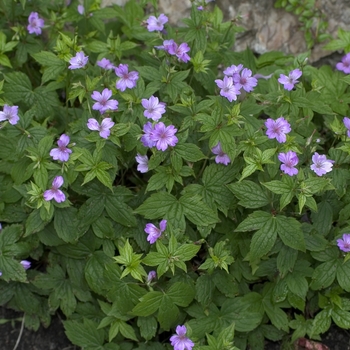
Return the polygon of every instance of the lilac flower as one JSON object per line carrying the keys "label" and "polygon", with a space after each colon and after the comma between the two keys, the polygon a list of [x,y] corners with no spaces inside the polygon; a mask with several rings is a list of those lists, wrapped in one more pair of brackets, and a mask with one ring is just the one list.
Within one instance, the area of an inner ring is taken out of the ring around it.
{"label": "lilac flower", "polygon": [[336,64],[336,69],[337,69],[344,72],[344,73],[349,74],[350,72],[350,53],[347,53],[342,59],[342,61]]}
{"label": "lilac flower", "polygon": [[148,172],[148,160],[149,162],[147,155],[143,155],[137,154],[137,156],[135,158],[138,164],[137,169],[139,172],[144,173]]}
{"label": "lilac flower", "polygon": [[109,59],[103,58],[101,59],[103,60],[97,61],[97,65],[102,68],[107,70],[116,68],[114,66]]}
{"label": "lilac flower", "polygon": [[326,156],[324,155],[319,155],[316,151],[315,153],[312,157],[313,164],[309,167],[319,176],[321,176],[331,171],[332,171],[332,169],[334,161],[332,160],[327,160]]}
{"label": "lilac flower", "polygon": [[215,161],[218,165],[220,163],[226,165],[228,165],[231,161],[231,160],[227,154],[223,152],[222,147],[221,149],[221,144],[219,141],[218,144],[211,149],[212,152],[218,156],[215,157]]}
{"label": "lilac flower", "polygon": [[345,252],[350,252],[350,234],[343,234],[342,239],[338,239],[337,242],[337,246],[338,244],[339,249]]}
{"label": "lilac flower", "polygon": [[169,53],[171,53],[168,51],[175,52],[177,48],[177,45],[173,39],[169,39],[171,40],[165,40],[163,41],[163,45],[159,46],[155,46],[155,48],[162,50],[164,50]]}
{"label": "lilac flower", "polygon": [[296,80],[301,77],[302,73],[299,69],[295,69],[290,72],[288,76],[284,75],[285,74],[280,74],[280,76],[278,80],[278,82],[284,85],[284,89],[291,91],[294,87],[294,85],[300,81]]}
{"label": "lilac flower", "polygon": [[155,121],[158,121],[166,111],[165,108],[165,103],[161,102],[158,101],[160,100],[156,97],[152,96],[147,100],[148,99],[142,99],[141,102],[142,106],[145,108],[144,115],[147,118],[149,118]]}
{"label": "lilac flower", "polygon": [[0,278],[2,276],[2,272],[0,270]]}
{"label": "lilac flower", "polygon": [[286,174],[290,176],[297,175],[299,170],[294,167],[298,164],[299,159],[296,153],[292,151],[288,151],[287,153],[279,153],[278,158],[283,164],[281,164],[280,169]]}
{"label": "lilac flower", "polygon": [[45,191],[43,195],[45,201],[49,201],[53,199],[58,203],[65,201],[66,198],[65,195],[59,188],[63,185],[64,181],[62,176],[56,176],[53,181],[51,189]]}
{"label": "lilac flower", "polygon": [[347,129],[347,136],[350,137],[350,118],[346,117],[345,118],[344,116],[343,121],[344,124]]}
{"label": "lilac flower", "polygon": [[84,15],[85,9],[83,5],[78,5],[77,10],[80,15]]}
{"label": "lilac flower", "polygon": [[252,72],[250,69],[244,68],[241,73],[241,75],[237,74],[233,76],[233,81],[235,82],[235,86],[239,89],[243,88],[246,92],[250,92],[254,90],[254,88],[257,84],[257,79],[254,77],[252,77]]}
{"label": "lilac flower", "polygon": [[69,157],[72,152],[73,151],[66,147],[69,144],[70,140],[69,136],[62,134],[57,142],[59,148],[55,148],[50,151],[50,155],[54,160],[58,160],[63,162],[67,162],[69,159]]}
{"label": "lilac flower", "polygon": [[239,75],[239,74],[243,68],[243,65],[241,64],[237,65],[239,66],[233,65],[232,65],[224,70],[223,72],[226,76],[231,77],[235,77],[233,76]]}
{"label": "lilac flower", "polygon": [[197,10],[202,11],[203,10],[203,6],[199,6],[198,5]]}
{"label": "lilac flower", "polygon": [[266,120],[265,125],[267,128],[266,134],[270,140],[271,139],[276,138],[276,139],[279,143],[283,143],[286,142],[286,136],[285,134],[289,133],[291,130],[290,124],[283,117],[279,117],[275,122],[274,120],[270,118]]}
{"label": "lilac flower", "polygon": [[154,225],[150,223],[146,224],[144,231],[148,234],[147,241],[151,242],[150,243],[150,244],[154,244],[164,231],[166,230],[167,220],[162,220],[160,223],[160,228],[158,228]]}
{"label": "lilac flower", "polygon": [[107,139],[110,135],[110,130],[114,125],[115,124],[112,120],[111,118],[104,118],[101,123],[101,126],[97,121],[97,120],[93,118],[89,118],[88,120],[87,127],[91,130],[95,131],[99,131],[99,135],[103,138]]}
{"label": "lilac flower", "polygon": [[149,272],[148,275],[147,279],[147,283],[149,283],[154,279],[155,279],[157,275],[156,276],[156,271],[153,270]]}
{"label": "lilac flower", "polygon": [[31,262],[30,262],[26,260],[22,260],[21,262],[20,260],[20,263],[24,268],[26,270],[30,268],[31,266]]}
{"label": "lilac flower", "polygon": [[180,326],[179,324],[176,328],[176,335],[174,335],[170,338],[171,344],[174,348],[174,350],[192,350],[195,344],[188,338],[186,336],[187,329],[185,325]]}
{"label": "lilac flower", "polygon": [[85,67],[85,66],[88,62],[88,56],[85,56],[84,52],[81,51],[76,53],[76,56],[72,57],[69,62],[71,66],[67,67],[72,70],[75,69],[79,69]]}
{"label": "lilac flower", "polygon": [[234,85],[233,79],[234,78],[225,76],[223,80],[218,79],[216,80],[215,81],[217,85],[221,90],[220,91],[220,95],[227,98],[231,103],[233,100],[237,100],[237,95],[241,94],[240,93],[239,89]]}
{"label": "lilac flower", "polygon": [[41,18],[39,16],[37,12],[31,12],[28,18],[28,23],[27,29],[30,35],[31,34],[36,33],[34,34],[39,35],[42,33],[41,27],[42,29],[44,26],[44,20]]}
{"label": "lilac flower", "polygon": [[115,74],[120,78],[117,82],[116,84],[116,88],[122,92],[126,90],[126,88],[130,88],[130,89],[135,87],[138,79],[139,78],[138,73],[139,72],[134,71],[128,72],[128,64],[121,64],[117,67],[115,67]]}
{"label": "lilac flower", "polygon": [[92,109],[100,111],[101,114],[103,114],[108,110],[116,110],[118,107],[118,101],[113,99],[109,100],[112,95],[112,91],[107,88],[105,88],[102,92],[102,94],[97,91],[93,91],[93,93],[91,96],[93,100],[97,101],[92,107]]}
{"label": "lilac flower", "polygon": [[0,112],[0,121],[8,120],[10,124],[14,125],[18,123],[19,119],[18,114],[18,106],[8,106],[6,103],[3,108],[3,111]]}
{"label": "lilac flower", "polygon": [[176,55],[179,61],[185,62],[185,63],[189,61],[190,59],[189,55],[186,53],[190,51],[190,48],[187,43],[183,43],[178,46],[178,45],[174,43],[168,47],[168,53],[172,55]]}
{"label": "lilac flower", "polygon": [[164,24],[168,22],[168,18],[166,15],[162,14],[160,14],[160,15],[157,19],[155,16],[151,16],[147,19],[146,23],[149,25],[147,25],[147,29],[149,32],[158,31],[162,31],[164,28]]}
{"label": "lilac flower", "polygon": [[141,138],[141,142],[143,143],[144,147],[154,147],[156,144],[155,140],[154,142],[152,138],[152,137],[154,130],[153,126],[151,122],[147,122],[144,126],[143,128],[144,134]]}
{"label": "lilac flower", "polygon": [[155,142],[155,147],[159,150],[165,151],[168,147],[168,146],[172,146],[172,147],[176,145],[178,141],[178,138],[174,135],[177,131],[177,129],[172,125],[170,125],[166,127],[164,123],[162,122],[158,122],[160,123],[155,124],[154,129],[150,136],[150,139]]}

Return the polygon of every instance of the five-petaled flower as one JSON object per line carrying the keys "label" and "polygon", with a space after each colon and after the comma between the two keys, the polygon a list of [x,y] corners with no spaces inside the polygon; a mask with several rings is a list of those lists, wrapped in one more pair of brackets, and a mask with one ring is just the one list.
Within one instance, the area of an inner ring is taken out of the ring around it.
{"label": "five-petaled flower", "polygon": [[350,137],[350,118],[346,117],[345,118],[344,116],[343,121],[344,124],[347,129],[347,136]]}
{"label": "five-petaled flower", "polygon": [[31,267],[31,262],[26,260],[22,260],[21,262],[20,260],[20,263],[26,271],[28,269]]}
{"label": "five-petaled flower", "polygon": [[336,65],[336,69],[337,69],[344,72],[344,73],[349,74],[350,72],[350,53],[348,53],[342,58],[341,62],[337,63]]}
{"label": "five-petaled flower", "polygon": [[70,141],[70,139],[68,135],[62,134],[57,142],[59,148],[55,148],[50,151],[50,155],[54,160],[58,160],[63,162],[67,162],[72,151],[68,148],[67,147]]}
{"label": "five-petaled flower", "polygon": [[224,76],[223,80],[217,79],[215,81],[217,85],[221,90],[220,91],[220,95],[227,98],[231,103],[233,100],[237,100],[237,95],[241,94],[239,90],[235,85],[232,77]]}
{"label": "five-petaled flower", "polygon": [[36,33],[34,34],[39,35],[42,33],[41,27],[42,29],[44,26],[44,20],[41,18],[39,16],[37,12],[31,12],[28,18],[28,23],[27,29],[30,35],[31,34]]}
{"label": "five-petaled flower", "polygon": [[258,80],[254,77],[252,77],[252,72],[250,69],[244,68],[241,73],[242,74],[234,74],[233,76],[233,80],[237,89],[239,89],[243,88],[246,92],[250,92],[254,90],[254,88],[257,84]]}
{"label": "five-petaled flower", "polygon": [[188,338],[186,336],[187,329],[185,325],[178,325],[176,328],[176,335],[173,335],[170,339],[171,344],[174,348],[174,350],[192,350],[195,344]]}
{"label": "five-petaled flower", "polygon": [[161,13],[157,19],[155,16],[151,16],[147,19],[146,24],[147,22],[147,29],[149,32],[158,31],[162,31],[164,28],[164,24],[168,22],[168,18],[166,15],[162,14]]}
{"label": "five-petaled flower", "polygon": [[179,139],[174,134],[178,131],[177,130],[173,125],[165,126],[164,122],[160,122],[156,124],[155,125],[152,132],[150,136],[150,139],[155,142],[155,145],[158,150],[160,150],[164,151],[170,146],[174,147],[177,143]]}
{"label": "five-petaled flower", "polygon": [[166,111],[165,108],[165,103],[163,102],[159,102],[159,98],[152,96],[147,100],[148,99],[142,99],[141,102],[142,106],[145,108],[144,115],[147,118],[149,118],[155,121],[158,121]]}
{"label": "five-petaled flower", "polygon": [[211,149],[213,153],[217,155],[215,158],[215,162],[218,164],[220,163],[226,165],[228,165],[231,161],[231,160],[227,154],[222,151],[221,144],[219,141],[218,144]]}
{"label": "five-petaled flower", "polygon": [[75,56],[71,58],[69,62],[70,64],[71,65],[67,67],[72,70],[75,69],[79,69],[85,67],[85,66],[88,62],[88,56],[85,56],[84,52],[80,51],[81,52],[77,52]]}
{"label": "five-petaled flower", "polygon": [[56,176],[53,181],[51,189],[45,191],[43,195],[45,201],[49,201],[53,199],[58,203],[63,202],[64,202],[66,198],[65,195],[59,188],[63,185],[64,181],[62,176]]}
{"label": "five-petaled flower", "polygon": [[109,59],[103,58],[101,60],[97,61],[97,65],[102,68],[107,70],[111,69],[115,69],[114,65],[112,63]]}
{"label": "five-petaled flower", "polygon": [[105,88],[101,93],[97,91],[93,91],[93,92],[91,96],[93,100],[97,101],[92,107],[92,109],[100,111],[101,114],[103,114],[108,110],[116,110],[118,107],[118,101],[113,99],[109,100],[112,95],[112,91],[107,88]]}
{"label": "five-petaled flower", "polygon": [[90,130],[95,131],[99,131],[99,135],[103,138],[107,139],[110,135],[110,130],[114,125],[115,124],[112,120],[111,118],[104,118],[101,123],[101,125],[99,124],[97,120],[93,118],[89,118],[88,121],[87,126]]}
{"label": "five-petaled flower", "polygon": [[226,68],[223,72],[226,76],[231,77],[233,77],[239,75],[239,74],[243,68],[243,65],[241,64],[237,65],[231,65],[231,66]]}
{"label": "five-petaled flower", "polygon": [[126,88],[128,88],[132,89],[132,88],[136,87],[137,81],[139,77],[138,72],[134,71],[129,72],[128,69],[128,64],[119,64],[119,66],[115,68],[115,74],[120,78],[116,83],[116,88],[122,92],[126,90]]}
{"label": "five-petaled flower", "polygon": [[350,252],[350,234],[343,234],[342,239],[338,239],[337,242],[337,246],[338,244],[339,249],[345,252]]}
{"label": "five-petaled flower", "polygon": [[8,120],[9,123],[13,125],[17,124],[19,120],[18,113],[18,106],[8,106],[6,103],[3,108],[3,111],[0,112],[0,121]]}
{"label": "five-petaled flower", "polygon": [[142,173],[144,173],[148,172],[148,160],[149,162],[147,155],[143,155],[137,154],[137,156],[135,158],[138,164],[137,166],[137,170]]}
{"label": "five-petaled flower", "polygon": [[279,117],[275,122],[273,119],[269,118],[266,120],[265,125],[267,128],[266,135],[271,139],[276,138],[276,139],[279,143],[283,143],[286,142],[286,134],[290,132],[291,130],[290,124],[283,117]]}
{"label": "five-petaled flower", "polygon": [[190,48],[187,43],[182,43],[179,45],[178,45],[175,43],[173,43],[173,44],[169,46],[167,51],[168,51],[169,54],[174,55],[178,58],[178,60],[186,63],[187,62],[190,60],[190,56],[186,53],[190,51]]}
{"label": "five-petaled flower", "polygon": [[147,242],[148,240],[150,244],[154,244],[157,240],[162,234],[166,229],[167,224],[167,220],[161,220],[159,226],[161,228],[158,228],[154,225],[151,223],[146,224],[144,231],[148,234],[147,238]]}
{"label": "five-petaled flower", "polygon": [[302,73],[299,69],[295,69],[290,72],[288,76],[284,75],[285,74],[280,74],[280,77],[278,78],[278,82],[284,85],[284,89],[290,91],[295,87],[293,86],[299,82],[297,79],[301,77]]}
{"label": "five-petaled flower", "polygon": [[334,161],[332,160],[328,160],[325,155],[319,155],[316,151],[312,157],[313,164],[309,167],[319,176],[321,176],[331,171],[333,166]]}
{"label": "five-petaled flower", "polygon": [[156,143],[155,142],[151,137],[152,137],[154,130],[154,128],[151,122],[147,122],[143,127],[143,131],[144,133],[141,138],[141,142],[143,143],[144,147],[154,147]]}
{"label": "five-petaled flower", "polygon": [[298,169],[294,168],[298,163],[299,159],[296,153],[292,151],[288,151],[287,153],[279,153],[278,158],[283,164],[281,164],[280,169],[286,174],[290,176],[293,176],[298,174]]}

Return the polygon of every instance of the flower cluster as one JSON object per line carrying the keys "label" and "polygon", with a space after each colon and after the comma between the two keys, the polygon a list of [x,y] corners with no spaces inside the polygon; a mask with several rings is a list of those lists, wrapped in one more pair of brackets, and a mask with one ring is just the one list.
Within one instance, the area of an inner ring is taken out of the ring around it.
{"label": "flower cluster", "polygon": [[232,65],[223,71],[224,75],[225,75],[223,79],[216,79],[215,81],[217,85],[220,89],[220,95],[227,98],[231,103],[233,100],[237,100],[237,95],[240,95],[242,89],[248,92],[253,91],[255,86],[257,86],[257,78],[254,77],[251,70],[247,68],[244,68],[242,64],[236,65]]}
{"label": "flower cluster", "polygon": [[151,122],[147,122],[143,128],[144,134],[141,138],[142,143],[146,147],[155,147],[159,150],[165,151],[169,145],[173,147],[178,143],[178,139],[175,135],[177,129],[172,125],[167,126],[162,122],[157,123],[153,126]]}
{"label": "flower cluster", "polygon": [[186,63],[190,60],[190,56],[186,53],[190,51],[190,48],[187,43],[182,43],[178,46],[173,39],[169,39],[171,40],[165,40],[161,46],[156,46],[157,49],[164,50],[171,55],[176,56],[180,62],[182,62]]}

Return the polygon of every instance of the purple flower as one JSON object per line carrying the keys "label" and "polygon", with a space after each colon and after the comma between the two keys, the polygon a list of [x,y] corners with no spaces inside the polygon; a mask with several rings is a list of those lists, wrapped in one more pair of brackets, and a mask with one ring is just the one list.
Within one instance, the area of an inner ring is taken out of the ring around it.
{"label": "purple flower", "polygon": [[244,68],[241,73],[240,75],[236,73],[233,77],[234,83],[235,81],[235,86],[239,89],[243,88],[246,92],[250,92],[254,90],[254,88],[257,84],[257,79],[254,77],[252,77],[252,72],[250,69]]}
{"label": "purple flower", "polygon": [[77,10],[80,15],[84,15],[85,9],[83,5],[78,5]]}
{"label": "purple flower", "polygon": [[58,160],[64,162],[68,161],[69,157],[72,152],[72,150],[68,149],[67,146],[69,144],[70,140],[69,136],[62,134],[57,142],[59,148],[55,148],[50,151],[50,155],[54,160]]}
{"label": "purple flower", "polygon": [[343,234],[342,239],[338,239],[337,242],[337,246],[338,244],[339,249],[345,252],[350,252],[350,234]]}
{"label": "purple flower", "polygon": [[141,138],[141,142],[143,143],[144,147],[154,147],[156,143],[157,142],[153,141],[151,137],[152,137],[154,130],[153,126],[151,122],[147,122],[144,126],[143,128],[144,134]]}
{"label": "purple flower", "polygon": [[93,100],[97,101],[92,107],[92,109],[100,111],[101,114],[103,114],[108,110],[116,110],[118,107],[118,101],[113,99],[109,100],[112,95],[112,91],[107,88],[105,88],[102,92],[102,94],[95,90],[91,96]]}
{"label": "purple flower", "polygon": [[91,130],[95,131],[99,131],[99,135],[103,138],[107,139],[110,135],[110,130],[114,125],[115,124],[112,120],[111,118],[104,118],[101,123],[101,126],[97,121],[97,120],[93,118],[89,118],[88,120],[87,127]]}
{"label": "purple flower", "polygon": [[147,279],[147,283],[149,283],[154,279],[155,279],[157,275],[156,276],[156,271],[153,270],[149,272],[148,275]]}
{"label": "purple flower", "polygon": [[343,121],[344,124],[347,129],[347,136],[350,137],[350,118],[346,117],[345,118],[344,116]]}
{"label": "purple flower", "polygon": [[110,70],[108,69],[112,69],[116,68],[114,66],[109,59],[103,58],[101,59],[103,60],[97,61],[97,65],[102,68],[105,69]]}
{"label": "purple flower", "polygon": [[158,228],[154,225],[150,223],[146,224],[144,231],[148,234],[147,241],[151,242],[150,243],[150,244],[154,244],[164,231],[166,230],[167,220],[162,220],[160,223],[160,228]]}
{"label": "purple flower", "polygon": [[134,71],[128,72],[128,65],[126,64],[121,64],[117,67],[115,67],[115,73],[120,79],[118,80],[116,84],[116,88],[122,92],[126,90],[126,88],[130,88],[130,89],[135,87],[138,79],[139,78],[138,73],[139,72]]}
{"label": "purple flower", "polygon": [[64,193],[60,190],[59,189],[63,184],[64,181],[62,176],[56,176],[53,181],[51,189],[45,191],[43,195],[44,199],[47,201],[49,201],[53,199],[58,203],[65,201],[66,198]]}
{"label": "purple flower", "polygon": [[37,12],[31,12],[28,18],[28,23],[27,29],[30,35],[31,34],[36,33],[34,34],[39,35],[42,33],[41,27],[42,29],[44,26],[44,21],[41,17],[40,19],[39,16]]}
{"label": "purple flower", "polygon": [[148,172],[148,160],[149,162],[147,155],[143,155],[137,154],[137,156],[135,158],[138,164],[137,169],[139,172],[144,173]]}
{"label": "purple flower", "polygon": [[158,150],[160,150],[164,151],[170,146],[174,147],[178,141],[178,138],[174,135],[177,131],[177,129],[172,125],[170,125],[166,127],[164,123],[162,122],[158,122],[160,123],[155,124],[154,129],[150,136],[150,139],[155,142],[155,145]]}
{"label": "purple flower", "polygon": [[243,65],[241,64],[237,65],[239,66],[233,65],[232,65],[224,70],[223,72],[226,76],[231,77],[233,77],[239,74],[243,68]]}
{"label": "purple flower", "polygon": [[197,10],[202,11],[203,10],[203,6],[199,6],[198,5]]}
{"label": "purple flower", "polygon": [[218,165],[220,163],[226,165],[228,165],[231,161],[229,157],[226,153],[224,153],[221,147],[221,143],[219,141],[218,144],[211,149],[212,152],[218,156],[215,157],[215,161]]}
{"label": "purple flower", "polygon": [[342,59],[342,61],[336,64],[336,69],[337,69],[344,72],[344,73],[349,74],[350,72],[350,53],[347,53]]}
{"label": "purple flower", "polygon": [[67,67],[72,70],[75,69],[79,69],[84,67],[88,62],[88,56],[85,56],[84,52],[81,51],[76,53],[76,56],[72,57],[69,62],[71,66]]}
{"label": "purple flower", "polygon": [[241,94],[240,93],[239,89],[234,85],[233,79],[234,78],[225,76],[223,80],[218,79],[216,80],[215,81],[217,85],[221,90],[220,91],[220,95],[227,98],[231,103],[233,100],[237,100],[237,95]]}
{"label": "purple flower", "polygon": [[174,350],[192,350],[195,344],[188,338],[187,339],[186,334],[187,330],[185,325],[180,326],[179,324],[176,328],[176,335],[174,335],[170,338],[171,344],[174,348]]}
{"label": "purple flower", "polygon": [[299,69],[295,69],[290,72],[288,76],[281,74],[278,80],[278,82],[284,85],[284,89],[290,91],[295,87],[293,86],[300,81],[296,80],[301,77],[302,73]]}
{"label": "purple flower", "polygon": [[160,100],[156,97],[152,96],[147,100],[148,99],[142,99],[141,102],[142,106],[145,108],[144,115],[147,118],[149,118],[155,121],[158,121],[166,111],[165,108],[165,103],[161,102],[158,101]]}
{"label": "purple flower", "polygon": [[288,151],[287,153],[279,153],[278,158],[283,164],[281,164],[280,169],[286,174],[290,176],[297,175],[299,170],[294,167],[298,164],[299,159],[296,153],[292,151]]}
{"label": "purple flower", "polygon": [[270,118],[266,120],[265,125],[267,128],[266,134],[270,140],[271,139],[276,138],[276,139],[279,143],[283,143],[286,142],[286,136],[285,134],[289,133],[291,130],[290,124],[283,117],[279,117],[275,122],[274,120]]}
{"label": "purple flower", "polygon": [[189,61],[190,59],[189,55],[186,53],[190,51],[190,48],[187,43],[183,43],[178,46],[177,44],[173,42],[168,48],[167,51],[169,54],[174,55],[178,58],[179,61],[185,62],[185,63]]}
{"label": "purple flower", "polygon": [[332,167],[334,162],[333,160],[327,160],[327,159],[325,155],[319,155],[316,151],[315,153],[312,157],[313,164],[309,167],[319,176],[321,176],[331,171],[332,171]]}
{"label": "purple flower", "polygon": [[164,28],[164,24],[168,22],[168,18],[166,15],[162,14],[160,14],[160,15],[157,19],[155,16],[151,16],[147,19],[146,24],[147,22],[147,29],[149,32],[158,31],[162,31]]}
{"label": "purple flower", "polygon": [[171,53],[168,51],[175,52],[177,48],[177,45],[173,39],[169,39],[171,40],[165,40],[163,41],[163,45],[159,46],[155,46],[155,48],[162,50],[164,50],[169,53]]}
{"label": "purple flower", "polygon": [[0,278],[2,276],[2,272],[0,270]]}
{"label": "purple flower", "polygon": [[8,106],[6,103],[3,108],[3,111],[0,112],[0,121],[8,120],[10,124],[14,125],[18,123],[19,119],[18,114],[18,106]]}
{"label": "purple flower", "polygon": [[26,270],[30,268],[31,266],[31,262],[30,262],[26,260],[22,260],[21,262],[20,260],[20,263],[24,268]]}

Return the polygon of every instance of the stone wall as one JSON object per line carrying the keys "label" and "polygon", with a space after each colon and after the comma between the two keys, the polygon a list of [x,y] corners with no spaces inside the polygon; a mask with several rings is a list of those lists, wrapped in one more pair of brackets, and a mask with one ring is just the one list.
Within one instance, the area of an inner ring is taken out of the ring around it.
{"label": "stone wall", "polygon": [[[236,51],[244,50],[247,46],[257,53],[262,53],[275,50],[287,53],[294,54],[305,52],[307,48],[304,38],[304,34],[300,29],[300,24],[296,16],[281,9],[274,9],[275,0],[217,0],[216,3],[224,12],[226,21],[239,17],[241,18],[239,24],[245,28],[246,32],[238,36],[235,48]],[[328,32],[335,38],[339,27],[350,31],[350,0],[316,0],[316,6],[325,14],[329,24],[328,28]],[[181,25],[181,19],[189,16],[191,4],[191,0],[159,0],[160,11],[166,14],[169,18],[171,24]],[[323,44],[318,44],[312,49],[310,61],[314,62],[322,58],[332,53],[322,49]],[[115,4],[123,5],[127,0],[101,0],[104,6]]]}

